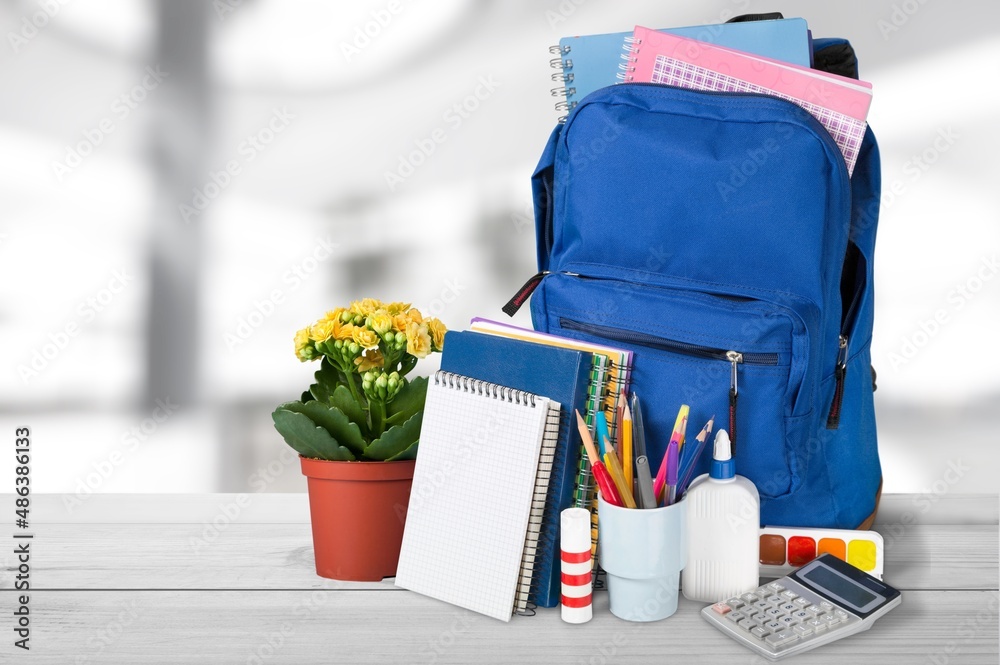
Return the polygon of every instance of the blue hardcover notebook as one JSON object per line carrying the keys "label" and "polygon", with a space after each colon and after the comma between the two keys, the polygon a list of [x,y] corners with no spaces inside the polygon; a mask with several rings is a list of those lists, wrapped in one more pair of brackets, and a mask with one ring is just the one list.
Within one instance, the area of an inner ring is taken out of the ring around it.
{"label": "blue hardcover notebook", "polygon": [[442,370],[544,396],[561,404],[561,412],[558,442],[552,468],[548,494],[544,508],[531,591],[528,599],[539,607],[555,607],[560,602],[561,588],[559,545],[559,526],[561,510],[572,506],[581,442],[574,423],[574,409],[583,410],[586,402],[593,354],[468,331],[449,331],[446,335],[441,364]]}
{"label": "blue hardcover notebook", "polygon": [[[808,26],[803,18],[791,18],[664,29],[660,31],[807,67],[811,66],[811,53]],[[623,48],[631,32],[564,37],[557,48],[561,57],[552,60],[550,64],[561,71],[552,78],[564,82],[564,89],[553,89],[553,94],[565,95],[566,99],[555,104],[557,110],[567,112],[587,95],[595,90],[620,82]]]}

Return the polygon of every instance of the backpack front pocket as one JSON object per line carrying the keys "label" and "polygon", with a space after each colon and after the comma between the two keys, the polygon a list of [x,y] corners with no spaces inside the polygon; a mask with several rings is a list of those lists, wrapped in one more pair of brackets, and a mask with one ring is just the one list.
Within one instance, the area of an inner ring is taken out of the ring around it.
{"label": "backpack front pocket", "polygon": [[[634,284],[618,280],[590,278],[562,273],[547,276],[535,301],[544,304],[545,320],[534,322],[538,329],[573,338],[602,342],[634,351],[632,385],[643,399],[650,459],[657,465],[664,455],[678,408],[683,403],[691,407],[686,439],[690,441],[714,414],[716,430],[726,427],[734,436],[738,472],[757,483],[763,496],[780,496],[794,490],[798,483],[794,457],[787,453],[785,419],[792,416],[806,364],[801,343],[805,331],[797,330],[795,317],[781,307],[763,301]],[[698,472],[707,470],[711,453],[703,454]]]}

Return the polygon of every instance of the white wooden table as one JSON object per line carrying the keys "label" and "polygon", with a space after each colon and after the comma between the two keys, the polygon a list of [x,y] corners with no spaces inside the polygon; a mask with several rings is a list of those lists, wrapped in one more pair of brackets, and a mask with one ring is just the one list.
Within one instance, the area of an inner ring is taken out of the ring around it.
{"label": "white wooden table", "polygon": [[[712,629],[697,615],[701,605],[683,599],[674,617],[648,625],[620,621],[608,612],[606,591],[595,594],[595,620],[580,627],[562,623],[557,608],[504,624],[382,583],[341,583],[314,575],[306,496],[297,494],[251,494],[247,495],[95,495],[69,510],[62,495],[33,496],[31,532],[30,653],[13,647],[16,567],[11,524],[0,527],[0,637],[0,662],[49,664],[160,663],[516,663],[763,663]],[[884,495],[877,528],[886,538],[887,554],[885,581],[903,590],[903,603],[866,633],[792,659],[792,663],[925,663],[998,663],[998,497],[994,495],[928,497]],[[11,494],[2,505],[14,506]]]}

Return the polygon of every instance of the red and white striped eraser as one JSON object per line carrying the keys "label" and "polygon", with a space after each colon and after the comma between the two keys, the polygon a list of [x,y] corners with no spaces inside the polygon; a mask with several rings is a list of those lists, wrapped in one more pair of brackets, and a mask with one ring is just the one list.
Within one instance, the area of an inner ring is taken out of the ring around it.
{"label": "red and white striped eraser", "polygon": [[592,619],[591,517],[590,511],[582,508],[570,508],[562,511],[560,540],[561,554],[561,615],[563,620],[569,623],[585,623]]}

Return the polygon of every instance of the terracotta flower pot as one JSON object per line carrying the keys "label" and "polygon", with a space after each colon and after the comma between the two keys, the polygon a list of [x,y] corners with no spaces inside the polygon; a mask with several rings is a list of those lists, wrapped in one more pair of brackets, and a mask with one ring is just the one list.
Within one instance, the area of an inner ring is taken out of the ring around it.
{"label": "terracotta flower pot", "polygon": [[400,550],[415,462],[411,460],[387,462],[350,462],[318,460],[300,457],[302,472],[307,478],[316,568],[318,575],[332,579],[356,581],[376,581],[395,575]]}

